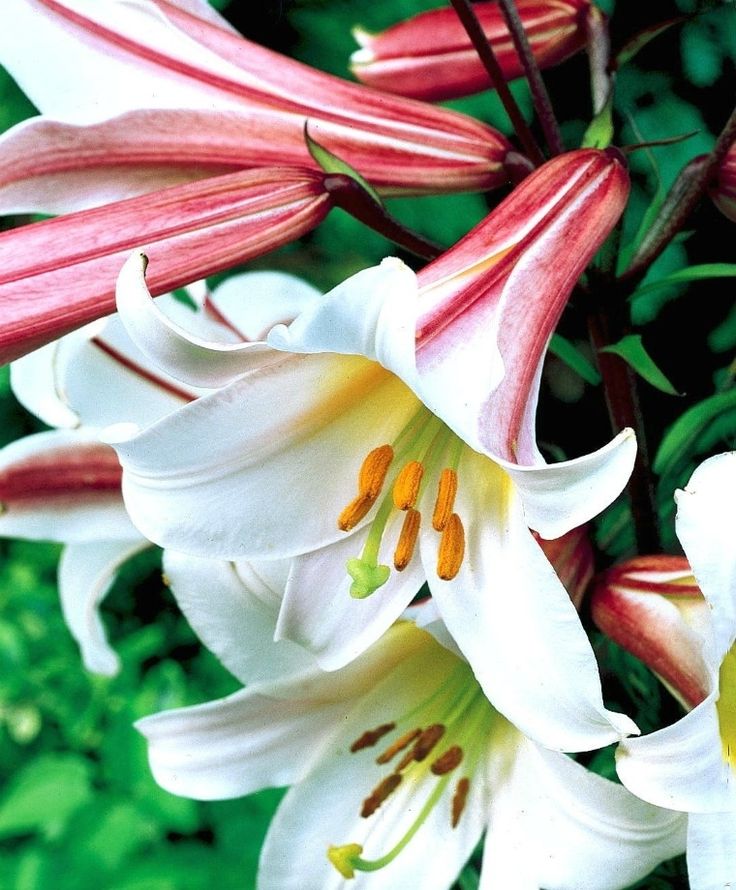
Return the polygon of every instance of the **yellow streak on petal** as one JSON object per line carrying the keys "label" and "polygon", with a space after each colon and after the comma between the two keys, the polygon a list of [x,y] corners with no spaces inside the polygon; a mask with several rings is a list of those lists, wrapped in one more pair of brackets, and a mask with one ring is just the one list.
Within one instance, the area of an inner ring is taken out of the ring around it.
{"label": "yellow streak on petal", "polygon": [[732,769],[736,770],[736,644],[734,644],[726,655],[721,665],[719,677],[719,687],[720,693],[716,705],[719,722],[719,727],[722,745],[723,758]]}

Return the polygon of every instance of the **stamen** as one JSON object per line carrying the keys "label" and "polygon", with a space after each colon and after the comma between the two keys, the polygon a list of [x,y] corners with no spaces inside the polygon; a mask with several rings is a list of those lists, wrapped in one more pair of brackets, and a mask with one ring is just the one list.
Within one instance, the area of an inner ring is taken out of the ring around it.
{"label": "stamen", "polygon": [[452,828],[456,828],[464,811],[469,790],[469,780],[466,776],[458,781],[452,803],[451,824]]}
{"label": "stamen", "polygon": [[352,530],[367,514],[375,502],[376,498],[366,494],[360,494],[345,507],[339,515],[337,523],[339,529],[346,532]]}
{"label": "stamen", "polygon": [[403,467],[396,478],[393,488],[393,501],[398,510],[406,510],[414,507],[416,503],[424,470],[423,464],[416,460],[412,460]]}
{"label": "stamen", "polygon": [[419,512],[415,509],[409,509],[406,513],[403,523],[399,539],[394,554],[394,565],[397,571],[403,571],[410,562],[414,552],[420,528],[421,516]]}
{"label": "stamen", "polygon": [[406,733],[396,740],[384,751],[376,758],[376,763],[383,765],[391,761],[396,754],[403,750],[416,739],[418,738],[422,731],[420,727]]}
{"label": "stamen", "polygon": [[374,814],[385,800],[393,793],[402,781],[402,776],[394,772],[381,781],[379,784],[363,802],[360,817],[367,818]]}
{"label": "stamen", "polygon": [[453,469],[447,467],[442,470],[438,486],[438,491],[433,513],[432,524],[434,529],[439,532],[444,530],[452,514],[458,486],[457,472]]}
{"label": "stamen", "polygon": [[459,746],[455,745],[449,748],[432,763],[430,768],[432,773],[439,776],[444,775],[452,771],[459,766],[463,759],[463,749]]}
{"label": "stamen", "polygon": [[413,750],[413,759],[418,762],[424,760],[436,745],[445,733],[445,726],[442,724],[433,724],[423,731],[416,743]]}
{"label": "stamen", "polygon": [[359,493],[371,496],[375,500],[382,490],[386,477],[389,468],[394,456],[394,451],[391,445],[385,444],[370,451],[364,460],[359,473]]}
{"label": "stamen", "polygon": [[358,478],[358,495],[343,509],[338,518],[338,527],[343,531],[350,531],[365,517],[378,498],[383,487],[389,467],[395,454],[391,445],[385,444],[371,450],[362,463]]}
{"label": "stamen", "polygon": [[375,745],[383,736],[392,731],[395,727],[395,723],[387,723],[379,726],[374,729],[366,731],[357,739],[351,744],[350,751],[353,753]]}
{"label": "stamen", "polygon": [[463,525],[458,515],[454,512],[450,517],[442,533],[440,541],[437,564],[437,574],[441,580],[451,580],[456,576],[462,564],[465,551],[465,538]]}

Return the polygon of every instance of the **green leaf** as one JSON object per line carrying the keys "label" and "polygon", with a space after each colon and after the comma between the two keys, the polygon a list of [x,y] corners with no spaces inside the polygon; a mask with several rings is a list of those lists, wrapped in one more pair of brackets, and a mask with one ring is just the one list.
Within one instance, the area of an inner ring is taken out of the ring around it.
{"label": "green leaf", "polygon": [[643,345],[641,335],[633,334],[624,337],[617,343],[603,348],[599,351],[615,354],[623,359],[644,379],[654,387],[670,395],[678,395],[676,390],[650,357]]}
{"label": "green leaf", "polygon": [[624,45],[615,58],[614,67],[618,68],[630,62],[638,53],[643,48],[651,41],[674,26],[680,24],[686,20],[684,16],[679,16],[654,25],[637,33]]}
{"label": "green leaf", "polygon": [[724,263],[708,263],[691,266],[682,269],[651,282],[646,283],[637,289],[631,298],[633,300],[656,289],[686,282],[714,278],[736,277],[736,264]]}
{"label": "green leaf", "polygon": [[16,775],[0,803],[0,836],[8,837],[38,830],[54,828],[67,822],[74,811],[91,798],[90,764],[82,757],[69,754],[47,754],[41,756]]}
{"label": "green leaf", "polygon": [[346,162],[326,149],[310,136],[306,121],[304,129],[304,134],[306,143],[311,156],[324,172],[331,174],[340,174],[348,176],[358,183],[371,197],[379,206],[383,206],[380,196],[364,177]]}
{"label": "green leaf", "polygon": [[562,361],[587,382],[594,386],[600,384],[601,380],[600,375],[593,365],[574,344],[556,332],[552,337],[549,346],[549,351]]}
{"label": "green leaf", "polygon": [[654,460],[653,467],[654,471],[661,475],[674,473],[679,465],[694,452],[703,436],[708,433],[713,425],[732,411],[736,421],[736,388],[709,397],[686,411],[669,429],[663,438]]}

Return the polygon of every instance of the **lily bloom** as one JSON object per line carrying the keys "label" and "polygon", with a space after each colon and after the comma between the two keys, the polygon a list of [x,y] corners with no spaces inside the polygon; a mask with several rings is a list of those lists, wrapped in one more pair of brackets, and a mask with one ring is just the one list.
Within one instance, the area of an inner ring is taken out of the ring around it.
{"label": "lily bloom", "polygon": [[114,291],[117,274],[132,245],[144,243],[154,265],[150,282],[154,293],[161,294],[295,240],[323,220],[333,204],[323,184],[326,175],[304,168],[264,168],[219,176],[167,188],[157,192],[0,233],[0,303],[3,321],[0,331],[0,362],[7,362],[115,309]]}
{"label": "lily bloom", "polygon": [[[359,81],[395,94],[432,101],[450,99],[472,94],[494,87],[455,11],[449,7],[427,10],[376,35],[357,27],[353,33],[361,48],[351,55],[351,69]],[[590,0],[517,0],[516,6],[537,64],[543,69],[558,64],[584,48],[586,40],[585,20],[592,10]],[[473,3],[473,9],[492,48],[505,79],[509,80],[522,76],[524,71],[498,2]]]}
{"label": "lily bloom", "polygon": [[642,799],[688,814],[687,858],[690,886],[698,890],[725,887],[736,880],[736,837],[733,830],[736,811],[736,561],[732,544],[736,497],[736,453],[731,452],[706,460],[695,472],[684,491],[677,492],[677,532],[688,562],[667,557],[647,557],[619,567],[612,578],[604,576],[593,597],[593,613],[598,624],[618,642],[653,668],[686,708],[687,714],[670,726],[620,744],[617,756],[617,769],[622,782]]}
{"label": "lily bloom", "polygon": [[[147,425],[212,390],[185,386],[151,364],[132,342],[116,315],[57,341],[11,364],[11,384],[15,397],[46,424],[60,428],[28,436],[0,449],[0,535],[37,540],[53,540],[65,544],[59,566],[58,586],[64,617],[80,647],[85,667],[95,673],[114,674],[119,668],[119,658],[108,643],[98,611],[121,563],[151,544],[130,524],[121,495],[122,471],[113,448],[99,441],[98,428],[125,420]],[[189,288],[187,305],[167,294],[159,299],[170,321],[204,342],[211,338],[234,347],[249,338],[256,339],[277,320],[290,317],[318,294],[314,289],[292,276],[261,271],[233,277],[210,294],[201,286]]]}
{"label": "lily bloom", "polygon": [[[356,275],[267,338],[280,352],[243,350],[242,377],[230,366],[220,382],[228,385],[141,432],[128,426],[106,432],[124,467],[124,495],[133,520],[147,537],[166,547],[207,557],[257,559],[294,558],[277,631],[316,652],[323,667],[338,668],[366,649],[396,620],[426,578],[443,618],[494,706],[528,735],[565,751],[594,747],[636,729],[628,718],[604,710],[594,656],[570,599],[528,528],[556,539],[604,509],[625,485],[634,459],[635,439],[629,430],[593,454],[547,467],[535,444],[534,415],[545,347],[574,283],[617,219],[627,196],[628,176],[615,155],[588,149],[556,158],[531,175],[475,230],[417,276],[396,259]],[[185,381],[196,382],[208,361],[194,358],[194,348],[172,340],[147,294],[140,257],[132,256],[121,273],[117,295],[120,314],[140,347]]]}
{"label": "lily bloom", "polygon": [[196,630],[246,688],[222,700],[152,715],[135,724],[147,740],[151,767],[158,784],[175,794],[203,799],[233,798],[270,786],[291,785],[271,824],[262,851],[257,885],[260,890],[318,887],[333,890],[354,884],[358,888],[419,886],[433,890],[448,889],[485,831],[485,848],[481,887],[616,890],[644,876],[660,861],[683,850],[683,818],[639,801],[620,786],[591,773],[562,753],[546,751],[528,740],[489,705],[465,660],[409,621],[400,621],[354,663],[328,675],[309,662],[307,654],[281,649],[270,640],[279,600],[277,562],[234,565],[165,552],[164,565],[174,593]]}
{"label": "lily bloom", "polygon": [[258,166],[315,166],[302,137],[306,120],[312,136],[387,194],[419,194],[490,189],[505,182],[504,158],[511,146],[499,132],[464,115],[371,90],[318,71],[242,38],[203,0],[147,0],[135,4],[89,0],[8,0],[3,11],[13,26],[0,33],[0,59],[44,116],[13,128],[0,143],[0,209],[18,207],[47,212],[68,212],[188,180]]}

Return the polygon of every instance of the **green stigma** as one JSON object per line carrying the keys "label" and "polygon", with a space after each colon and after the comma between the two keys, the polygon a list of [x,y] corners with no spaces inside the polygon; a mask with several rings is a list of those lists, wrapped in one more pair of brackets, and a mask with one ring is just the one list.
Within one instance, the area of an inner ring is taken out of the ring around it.
{"label": "green stigma", "polygon": [[363,558],[350,558],[345,565],[349,575],[353,580],[350,590],[350,595],[354,598],[360,599],[367,598],[379,588],[386,583],[390,575],[390,570],[389,566],[373,563]]}
{"label": "green stigma", "polygon": [[337,846],[331,845],[327,851],[327,856],[329,860],[342,876],[348,879],[353,879],[355,876],[355,868],[359,867],[360,857],[363,851],[363,847],[359,844],[355,843],[349,843],[341,846]]}

